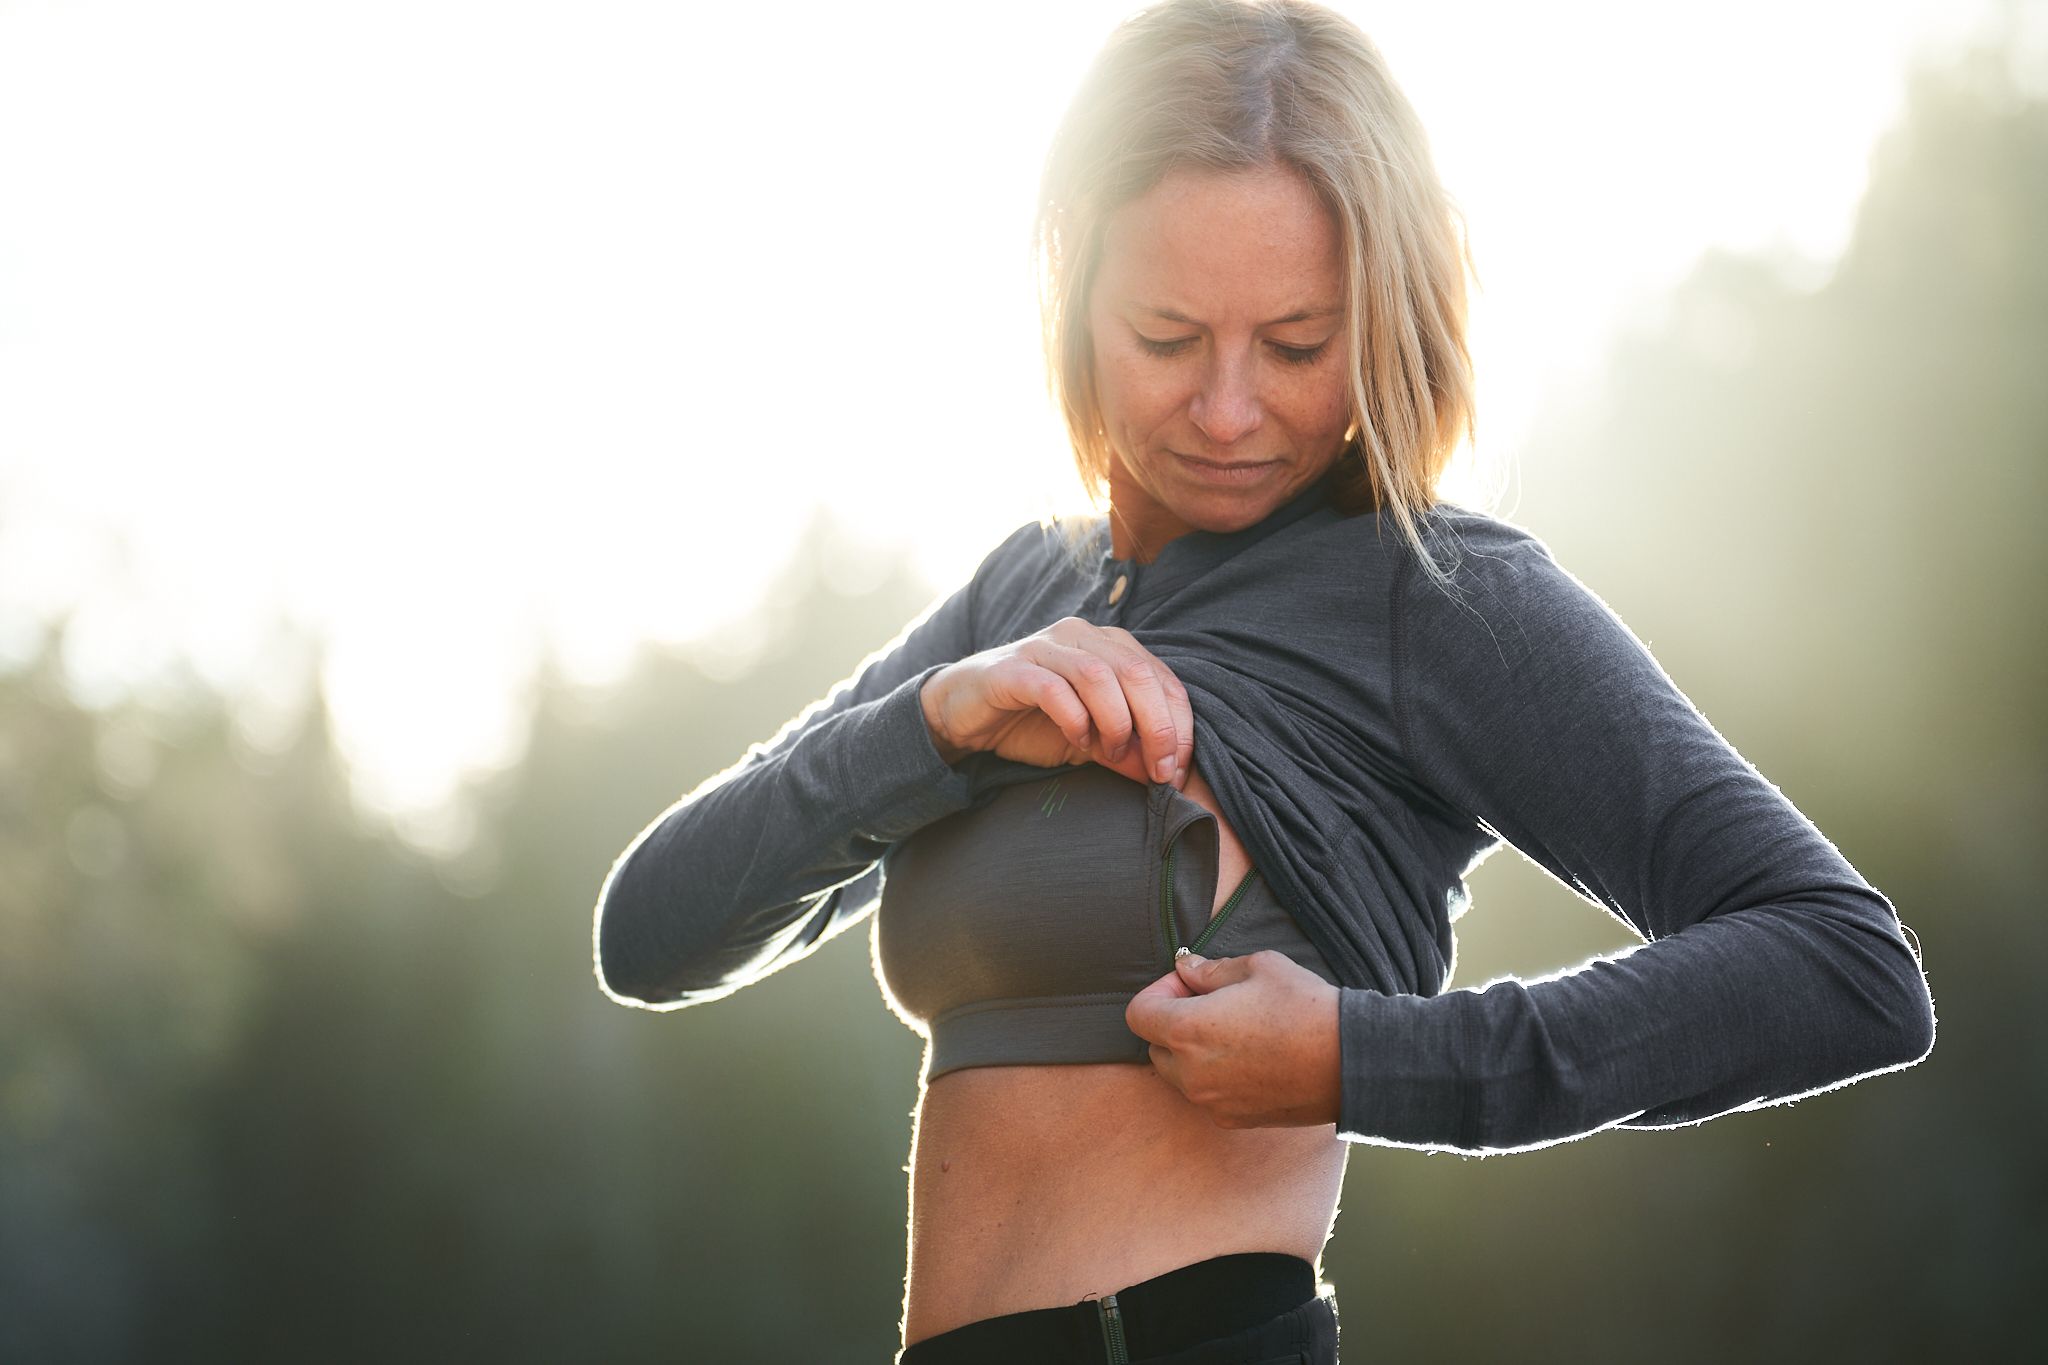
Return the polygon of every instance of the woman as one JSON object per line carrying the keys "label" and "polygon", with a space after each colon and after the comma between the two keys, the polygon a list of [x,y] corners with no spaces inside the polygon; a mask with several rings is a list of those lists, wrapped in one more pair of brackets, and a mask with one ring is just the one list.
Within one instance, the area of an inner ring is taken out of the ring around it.
{"label": "woman", "polygon": [[[1609,1127],[1683,1124],[1912,1063],[1932,1047],[1932,1002],[1892,907],[1690,705],[1632,634],[1525,531],[1436,500],[1437,481],[1470,422],[1461,241],[1414,117],[1369,44],[1347,21],[1304,3],[1175,0],[1121,27],[1077,97],[1048,162],[1040,228],[1049,357],[1084,483],[1109,496],[1107,517],[1013,533],[963,586],[778,736],[662,814],[619,859],[600,897],[599,979],[615,999],[671,1007],[716,999],[801,957],[866,915],[887,876],[874,950],[893,1007],[930,1038],[914,1142],[903,1362],[1336,1360],[1336,1304],[1316,1283],[1351,1140],[1479,1152],[1535,1147]],[[1504,838],[1635,928],[1648,943],[1546,981],[1446,992],[1467,871]]]}

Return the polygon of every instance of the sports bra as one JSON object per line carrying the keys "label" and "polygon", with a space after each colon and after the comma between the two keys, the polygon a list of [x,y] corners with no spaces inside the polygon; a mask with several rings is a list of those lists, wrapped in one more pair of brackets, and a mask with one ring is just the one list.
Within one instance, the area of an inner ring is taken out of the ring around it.
{"label": "sports bra", "polygon": [[964,1067],[1048,1063],[1149,1062],[1148,1044],[1125,1025],[1124,1010],[1136,992],[1173,970],[1174,954],[1183,943],[1205,956],[1237,956],[1271,947],[1332,983],[1336,975],[1253,868],[1211,919],[1219,873],[1216,815],[1169,784],[1141,784],[1090,762],[1002,788],[981,804],[934,822],[887,850],[873,946],[877,971],[892,1010],[927,1040],[925,1079]]}

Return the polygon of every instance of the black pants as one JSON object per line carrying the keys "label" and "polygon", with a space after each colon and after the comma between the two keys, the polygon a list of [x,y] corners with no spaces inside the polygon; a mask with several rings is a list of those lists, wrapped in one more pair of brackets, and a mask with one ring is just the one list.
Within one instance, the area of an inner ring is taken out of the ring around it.
{"label": "black pants", "polygon": [[1197,1262],[1105,1296],[1064,1307],[1031,1310],[980,1320],[915,1343],[898,1355],[898,1365],[1212,1365],[1337,1365],[1338,1325],[1335,1298],[1317,1296],[1314,1266],[1297,1257],[1276,1253],[1240,1253]]}

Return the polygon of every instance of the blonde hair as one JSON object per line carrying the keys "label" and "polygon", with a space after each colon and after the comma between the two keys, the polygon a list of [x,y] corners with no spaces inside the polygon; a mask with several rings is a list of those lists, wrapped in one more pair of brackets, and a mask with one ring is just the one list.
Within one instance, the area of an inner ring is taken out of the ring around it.
{"label": "blonde hair", "polygon": [[1167,0],[1128,19],[1112,34],[1073,100],[1047,154],[1034,237],[1049,382],[1067,427],[1081,481],[1092,500],[1103,497],[1112,458],[1096,391],[1087,305],[1109,217],[1182,166],[1228,170],[1280,165],[1301,173],[1327,207],[1339,231],[1345,276],[1352,427],[1334,477],[1336,505],[1349,515],[1377,508],[1390,515],[1433,578],[1443,576],[1421,541],[1417,518],[1437,501],[1440,481],[1457,448],[1473,432],[1473,385],[1466,336],[1466,279],[1471,267],[1461,216],[1437,178],[1423,129],[1376,48],[1348,19],[1302,0]]}

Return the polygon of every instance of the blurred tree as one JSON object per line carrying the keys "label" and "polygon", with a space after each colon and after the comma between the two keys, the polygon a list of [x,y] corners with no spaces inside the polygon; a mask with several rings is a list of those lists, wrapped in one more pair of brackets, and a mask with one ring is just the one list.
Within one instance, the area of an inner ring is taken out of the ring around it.
{"label": "blurred tree", "polygon": [[[1902,122],[1880,145],[1849,250],[1823,286],[1802,288],[1769,259],[1713,253],[1660,312],[1616,346],[1599,394],[1528,452],[1526,493],[1516,513],[1633,626],[1707,715],[1892,898],[1923,946],[1942,1028],[1933,1058],[1901,1078],[1676,1134],[1607,1136],[1513,1163],[1418,1163],[1375,1151],[1350,1180],[1398,1204],[1413,1252],[1338,1237],[1332,1278],[1375,1287],[1453,1262],[1513,1296],[1505,1313],[1459,1316],[1419,1292],[1373,1297],[1372,1349],[1483,1359],[1530,1338],[1564,1343],[1588,1317],[1600,1324],[1575,1357],[1619,1360],[1647,1338],[1676,1359],[1938,1358],[1969,1342],[1997,1354],[2031,1338],[2018,1309],[2044,1261],[2029,1230],[2048,1209],[2048,1185],[2028,1153],[2048,1114],[2048,1041],[2023,974],[2048,948],[2048,928],[2029,910],[2047,870],[2048,753],[2040,705],[2048,659],[2037,617],[2048,543],[2036,525],[2048,455],[2048,256],[2048,106],[2022,96],[2005,51],[1915,75]],[[1461,981],[1570,964],[1603,919],[1518,859],[1498,857],[1481,870],[1461,936]],[[1629,1262],[1626,1296],[1588,1298],[1588,1271],[1612,1282],[1611,1249],[1655,1240],[1655,1254]],[[1462,1252],[1453,1227],[1471,1219],[1493,1231],[1540,1210],[1542,1226]]]}
{"label": "blurred tree", "polygon": [[200,1153],[209,1133],[208,1082],[242,1044],[266,949],[298,932],[318,886],[333,881],[326,851],[349,839],[348,801],[320,710],[310,708],[282,747],[263,751],[238,736],[225,703],[195,684],[94,712],[65,694],[60,622],[21,671],[0,677],[0,1227],[0,1360],[92,1360],[124,1357],[145,1340],[167,1290],[210,1252],[217,1201]]}
{"label": "blurred tree", "polygon": [[299,932],[263,959],[261,998],[243,1050],[211,1095],[221,1270],[230,1286],[266,1286],[259,1299],[215,1293],[210,1314],[184,1337],[198,1354],[304,1360],[657,1358],[688,1342],[691,1359],[876,1360],[892,1351],[902,1263],[903,1166],[919,1055],[917,1040],[878,1007],[861,935],[718,1007],[677,1016],[627,1012],[602,997],[591,970],[591,911],[606,869],[634,832],[702,777],[728,764],[846,672],[930,598],[898,562],[855,601],[834,593],[822,564],[841,552],[821,522],[764,607],[754,671],[735,674],[724,656],[709,674],[687,652],[649,652],[623,685],[594,693],[542,671],[524,761],[473,791],[476,839],[440,869],[390,847],[358,866],[330,869]]}

